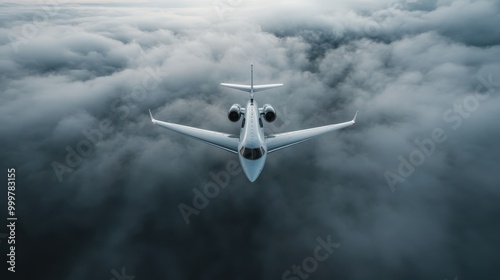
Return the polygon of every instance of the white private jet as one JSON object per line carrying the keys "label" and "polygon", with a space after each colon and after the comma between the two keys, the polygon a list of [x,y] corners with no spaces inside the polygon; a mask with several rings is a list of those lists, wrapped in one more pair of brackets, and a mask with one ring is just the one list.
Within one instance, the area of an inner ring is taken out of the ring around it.
{"label": "white private jet", "polygon": [[272,134],[266,135],[264,132],[262,119],[269,123],[276,119],[276,112],[271,105],[266,104],[259,108],[254,98],[254,93],[256,92],[283,86],[282,84],[253,85],[253,65],[251,65],[251,84],[247,85],[220,83],[221,86],[227,87],[247,92],[251,95],[244,109],[238,104],[231,105],[228,114],[229,121],[237,122],[242,118],[240,135],[230,134],[212,131],[156,120],[153,116],[150,110],[149,111],[152,123],[205,142],[225,150],[239,155],[239,159],[243,170],[249,180],[253,182],[258,178],[264,166],[268,154],[279,150],[308,140],[332,131],[353,125],[355,123],[357,112],[351,121],[284,133]]}

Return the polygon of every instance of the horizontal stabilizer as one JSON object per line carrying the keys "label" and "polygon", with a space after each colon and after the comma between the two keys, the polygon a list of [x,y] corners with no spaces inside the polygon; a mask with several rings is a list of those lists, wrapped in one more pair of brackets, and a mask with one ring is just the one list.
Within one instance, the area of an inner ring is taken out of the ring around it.
{"label": "horizontal stabilizer", "polygon": [[[243,91],[247,92],[251,92],[252,88],[251,85],[232,84],[226,83],[222,83],[219,85],[226,87]],[[266,85],[254,85],[253,87],[253,91],[256,92],[257,92],[278,87],[283,86],[283,84],[268,84]]]}

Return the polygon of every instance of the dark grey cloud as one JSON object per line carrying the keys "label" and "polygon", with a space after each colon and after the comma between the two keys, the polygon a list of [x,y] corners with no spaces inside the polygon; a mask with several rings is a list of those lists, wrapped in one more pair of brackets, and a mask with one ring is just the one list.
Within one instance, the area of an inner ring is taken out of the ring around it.
{"label": "dark grey cloud", "polygon": [[[498,211],[499,132],[497,122],[500,117],[498,91],[500,87],[499,6],[496,1],[414,1],[382,3],[307,1],[278,1],[273,4],[216,1],[210,5],[191,2],[182,8],[161,4],[135,5],[21,6],[3,3],[0,18],[0,119],[0,166],[17,168],[18,246],[18,271],[24,278],[57,279],[114,279],[123,267],[138,279],[281,279],[284,272],[313,254],[318,237],[341,244],[309,277],[319,279],[460,279],[495,278],[499,241],[495,218]],[[150,107],[158,119],[214,130],[237,133],[240,125],[228,122],[225,112],[232,103],[246,103],[247,95],[218,87],[219,82],[249,82],[249,63],[254,63],[257,83],[284,82],[286,87],[258,94],[257,102],[271,104],[279,111],[278,123],[266,126],[267,132],[281,132],[345,121],[360,110],[356,126],[270,155],[263,173],[255,183],[249,183],[241,172],[229,177],[230,183],[186,224],[178,208],[181,203],[193,207],[194,192],[215,181],[211,175],[227,171],[227,164],[237,159],[233,155],[150,125],[147,111]],[[408,177],[397,169],[405,160]],[[54,171],[54,161],[58,164],[59,176]]]}

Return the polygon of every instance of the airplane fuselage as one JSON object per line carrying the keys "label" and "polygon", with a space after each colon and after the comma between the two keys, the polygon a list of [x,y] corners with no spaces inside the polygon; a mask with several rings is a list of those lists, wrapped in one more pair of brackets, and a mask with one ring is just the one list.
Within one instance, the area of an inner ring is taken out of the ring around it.
{"label": "airplane fuselage", "polygon": [[256,100],[248,100],[242,122],[242,127],[240,133],[240,143],[238,147],[238,152],[240,163],[245,174],[251,182],[255,181],[260,174],[264,166],[267,155],[267,147],[266,145],[263,127],[263,122],[260,115],[258,106]]}

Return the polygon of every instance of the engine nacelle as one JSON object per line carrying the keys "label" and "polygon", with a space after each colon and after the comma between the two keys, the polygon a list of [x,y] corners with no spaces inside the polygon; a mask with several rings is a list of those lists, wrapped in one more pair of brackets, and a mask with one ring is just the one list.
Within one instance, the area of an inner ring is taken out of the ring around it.
{"label": "engine nacelle", "polygon": [[277,117],[275,109],[270,105],[269,104],[265,104],[263,107],[263,111],[262,113],[264,117],[265,121],[270,123],[276,120],[276,116]]}
{"label": "engine nacelle", "polygon": [[233,122],[238,122],[241,117],[241,106],[238,104],[233,104],[230,108],[228,114],[228,119]]}

